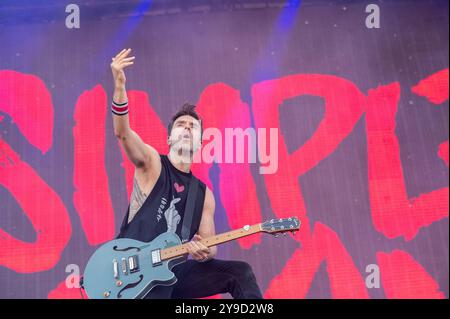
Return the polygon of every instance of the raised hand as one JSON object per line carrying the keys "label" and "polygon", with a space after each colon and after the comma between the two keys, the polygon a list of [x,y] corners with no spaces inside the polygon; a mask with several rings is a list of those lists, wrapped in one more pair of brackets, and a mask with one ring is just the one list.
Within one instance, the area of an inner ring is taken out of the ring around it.
{"label": "raised hand", "polygon": [[121,87],[125,85],[126,79],[125,75],[124,70],[127,66],[134,64],[134,60],[135,58],[134,56],[130,57],[128,57],[129,53],[131,52],[131,48],[127,49],[124,49],[120,52],[114,57],[112,58],[111,67],[115,84],[116,87]]}

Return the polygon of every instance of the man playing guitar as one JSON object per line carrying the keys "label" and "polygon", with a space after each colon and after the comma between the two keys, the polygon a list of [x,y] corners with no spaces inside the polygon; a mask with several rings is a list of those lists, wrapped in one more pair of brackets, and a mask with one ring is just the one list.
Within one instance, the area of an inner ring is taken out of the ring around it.
{"label": "man playing guitar", "polygon": [[[185,104],[180,111],[173,116],[168,128],[169,155],[161,155],[151,146],[147,144],[129,127],[128,102],[125,86],[126,79],[124,69],[134,64],[134,57],[128,57],[132,49],[124,49],[112,59],[111,67],[115,85],[112,108],[114,132],[129,159],[135,165],[134,184],[129,207],[122,224],[118,238],[130,238],[148,243],[163,232],[173,232],[180,236],[190,183],[195,178],[191,172],[191,166],[194,155],[201,148],[202,123],[193,105]],[[214,258],[217,253],[217,246],[208,247],[201,243],[202,238],[215,236],[214,216],[215,204],[213,193],[205,184],[199,181],[195,201],[189,239],[186,247],[192,258],[175,266],[172,270],[178,280],[175,284],[168,286],[157,285],[144,298],[200,298],[223,293],[230,293],[233,298],[247,298],[260,299],[262,295],[251,266],[246,262],[220,260]]]}

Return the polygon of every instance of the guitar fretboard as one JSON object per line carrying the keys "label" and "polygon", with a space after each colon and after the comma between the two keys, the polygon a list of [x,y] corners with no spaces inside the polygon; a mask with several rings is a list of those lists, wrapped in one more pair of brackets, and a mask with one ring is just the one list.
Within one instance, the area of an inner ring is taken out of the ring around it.
{"label": "guitar fretboard", "polygon": [[[262,231],[261,224],[257,224],[250,226],[246,226],[242,228],[224,233],[203,239],[201,241],[205,246],[209,247],[217,245],[234,240],[240,238],[254,234]],[[188,252],[184,244],[179,245],[168,248],[161,250],[161,260],[165,260],[170,259],[184,255],[188,253]]]}

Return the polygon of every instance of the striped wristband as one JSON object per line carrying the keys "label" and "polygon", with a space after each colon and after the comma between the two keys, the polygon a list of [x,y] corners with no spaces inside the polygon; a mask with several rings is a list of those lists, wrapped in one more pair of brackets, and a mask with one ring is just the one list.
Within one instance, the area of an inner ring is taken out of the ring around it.
{"label": "striped wristband", "polygon": [[118,104],[120,103],[116,103],[113,99],[111,107],[111,111],[116,115],[120,116],[125,115],[127,114],[129,110],[128,107],[128,101],[124,103]]}

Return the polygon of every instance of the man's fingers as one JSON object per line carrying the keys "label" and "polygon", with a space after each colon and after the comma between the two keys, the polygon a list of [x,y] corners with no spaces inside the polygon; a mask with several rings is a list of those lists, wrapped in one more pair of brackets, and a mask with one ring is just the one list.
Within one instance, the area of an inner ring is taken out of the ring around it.
{"label": "man's fingers", "polygon": [[124,62],[126,63],[121,63],[120,66],[121,68],[134,64],[134,62]]}
{"label": "man's fingers", "polygon": [[197,249],[196,245],[192,242],[188,242],[186,245],[186,246],[191,253],[192,251],[194,254],[197,250]]}
{"label": "man's fingers", "polygon": [[189,253],[197,260],[201,260],[208,257],[209,253],[209,249],[208,248],[204,246],[207,249],[203,249],[193,241],[186,244],[188,245],[186,246]]}
{"label": "man's fingers", "polygon": [[130,65],[134,64],[134,62],[126,62],[124,63],[117,63],[113,65],[112,66],[114,70],[119,71],[120,71],[126,67]]}
{"label": "man's fingers", "polygon": [[202,252],[210,254],[209,253],[210,249],[205,245],[201,242],[202,238],[200,235],[196,234],[195,234],[192,242],[199,248]]}
{"label": "man's fingers", "polygon": [[128,55],[131,51],[131,49],[128,49],[122,53],[120,57],[120,58],[124,58],[128,56]]}
{"label": "man's fingers", "polygon": [[202,245],[199,247],[202,252],[208,254],[209,254],[210,249],[207,247],[203,245]]}
{"label": "man's fingers", "polygon": [[202,249],[197,245],[198,244],[194,242],[190,242],[191,246],[193,249],[193,250],[198,251]]}
{"label": "man's fingers", "polygon": [[128,55],[131,51],[131,49],[124,49],[116,55],[116,56],[112,59],[117,61],[119,62]]}
{"label": "man's fingers", "polygon": [[209,252],[209,248],[203,244],[202,243],[198,243],[198,247],[204,252]]}
{"label": "man's fingers", "polygon": [[125,62],[129,62],[135,59],[135,57],[130,57],[128,58],[121,58],[115,61],[117,63],[121,64]]}
{"label": "man's fingers", "polygon": [[205,254],[209,254],[209,248],[202,244],[201,242],[197,241],[193,241],[192,243],[194,247],[197,251],[198,253],[202,255]]}
{"label": "man's fingers", "polygon": [[114,58],[115,59],[116,59],[127,50],[125,49],[124,49],[118,53]]}
{"label": "man's fingers", "polygon": [[131,48],[127,48],[129,49],[124,49],[122,53],[121,51],[120,57],[123,57],[127,55],[131,52]]}
{"label": "man's fingers", "polygon": [[119,57],[126,49],[121,50],[118,54],[116,54],[115,58]]}
{"label": "man's fingers", "polygon": [[190,254],[197,260],[201,260],[203,257],[194,246],[192,243],[188,243],[187,245],[187,249],[189,253]]}

